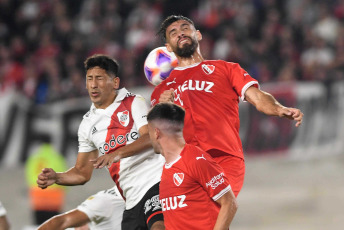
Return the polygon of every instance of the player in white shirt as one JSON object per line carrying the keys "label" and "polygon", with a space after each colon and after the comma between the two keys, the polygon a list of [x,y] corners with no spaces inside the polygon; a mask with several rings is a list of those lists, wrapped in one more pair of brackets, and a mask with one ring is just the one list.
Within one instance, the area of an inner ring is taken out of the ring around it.
{"label": "player in white shirt", "polygon": [[149,137],[146,117],[148,112],[148,106],[143,97],[129,93],[125,88],[119,89],[120,80],[117,74],[118,70],[118,65],[115,60],[103,55],[95,55],[90,57],[85,61],[86,77],[86,84],[92,104],[90,111],[85,114],[78,131],[79,141],[79,152],[75,166],[65,172],[56,173],[53,169],[45,168],[38,177],[37,183],[39,187],[43,189],[55,183],[62,185],[78,185],[83,184],[90,180],[94,168],[101,168],[107,166],[110,174],[126,203],[126,209],[123,215],[122,228],[127,230],[134,229],[164,229],[162,213],[158,195],[160,179],[164,162],[164,158],[154,152]]}
{"label": "player in white shirt", "polygon": [[91,196],[82,203],[75,209],[49,219],[40,226],[39,225],[38,230],[49,230],[54,229],[54,230],[70,228],[75,227],[79,227],[88,224],[88,229],[93,230],[121,230],[121,224],[123,213],[125,206],[123,200],[116,187],[106,190],[101,191]]}

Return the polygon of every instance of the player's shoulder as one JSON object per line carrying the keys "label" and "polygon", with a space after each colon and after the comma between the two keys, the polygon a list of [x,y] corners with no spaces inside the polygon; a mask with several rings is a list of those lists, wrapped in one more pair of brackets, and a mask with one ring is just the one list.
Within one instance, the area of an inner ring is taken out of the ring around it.
{"label": "player's shoulder", "polygon": [[139,95],[133,93],[129,91],[126,91],[126,93],[124,97],[125,98],[127,98],[139,96]]}
{"label": "player's shoulder", "polygon": [[204,160],[208,159],[209,155],[205,151],[198,147],[194,145],[186,144],[184,150],[183,158],[189,162],[197,162],[202,159]]}
{"label": "player's shoulder", "polygon": [[94,112],[91,112],[95,110],[95,108],[93,104],[90,108],[83,116],[82,122],[92,121],[92,120],[94,117]]}
{"label": "player's shoulder", "polygon": [[168,89],[166,83],[172,81],[170,80],[171,75],[163,81],[153,89],[151,96],[151,106],[154,106],[157,102],[160,96],[160,95],[163,91]]}
{"label": "player's shoulder", "polygon": [[141,95],[137,94],[136,94],[134,100],[145,101],[147,100]]}
{"label": "player's shoulder", "polygon": [[231,67],[236,68],[234,67],[239,66],[239,64],[234,62],[230,62],[223,60],[207,60],[203,62],[206,64],[219,65],[226,66],[230,68]]}
{"label": "player's shoulder", "polygon": [[[146,104],[146,100],[143,96],[139,94],[135,94],[128,91],[127,91],[125,95],[120,95],[120,100],[124,103],[128,105],[135,106],[141,105],[142,104]],[[129,104],[126,103],[129,102]],[[115,105],[114,109],[116,107]]]}
{"label": "player's shoulder", "polygon": [[167,86],[166,83],[170,81],[171,77],[170,79],[171,75],[170,74],[170,76],[161,82],[161,83],[154,87],[153,92],[153,93],[161,91],[163,89]]}
{"label": "player's shoulder", "polygon": [[91,109],[83,115],[83,118],[80,124],[80,127],[84,128],[88,126],[88,125],[92,123],[93,117]]}

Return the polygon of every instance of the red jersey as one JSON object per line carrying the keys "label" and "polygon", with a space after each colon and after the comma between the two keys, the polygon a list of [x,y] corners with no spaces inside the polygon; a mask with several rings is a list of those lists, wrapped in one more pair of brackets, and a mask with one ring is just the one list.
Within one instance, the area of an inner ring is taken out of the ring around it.
{"label": "red jersey", "polygon": [[223,169],[212,159],[208,153],[195,146],[186,144],[178,159],[171,163],[165,164],[162,175],[160,185],[160,190],[159,197],[163,212],[166,230],[171,229],[213,229],[217,219],[220,207],[216,202],[221,196],[231,190],[228,180],[224,174]]}
{"label": "red jersey", "polygon": [[245,91],[252,85],[259,87],[258,82],[236,63],[227,62],[220,60],[209,60],[186,67],[177,67],[172,71],[170,76],[156,87],[153,92],[151,98],[151,102],[152,106],[159,102],[160,95],[166,90],[173,88],[175,95],[175,103],[183,107],[186,112],[184,130],[184,137],[187,143],[196,145],[213,155],[218,150],[225,153],[244,158],[241,140],[239,134],[240,121],[239,120],[239,97],[244,98]]}

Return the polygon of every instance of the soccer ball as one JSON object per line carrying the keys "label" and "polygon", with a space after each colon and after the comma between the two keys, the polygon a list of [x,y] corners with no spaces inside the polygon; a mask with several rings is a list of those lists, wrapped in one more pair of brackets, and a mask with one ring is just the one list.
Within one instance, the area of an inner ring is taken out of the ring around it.
{"label": "soccer ball", "polygon": [[166,47],[158,47],[151,51],[148,55],[145,61],[144,66],[144,72],[147,79],[151,84],[155,85],[155,86],[159,84],[168,77],[173,69],[178,65],[178,61],[176,57],[173,53],[169,52]]}

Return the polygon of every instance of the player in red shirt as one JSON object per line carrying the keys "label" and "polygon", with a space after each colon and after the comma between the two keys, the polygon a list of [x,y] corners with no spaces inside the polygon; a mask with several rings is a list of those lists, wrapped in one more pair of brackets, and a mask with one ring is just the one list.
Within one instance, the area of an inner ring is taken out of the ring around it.
{"label": "player in red shirt", "polygon": [[243,185],[245,171],[244,156],[241,141],[239,135],[239,129],[240,125],[238,108],[239,98],[252,104],[260,111],[268,115],[283,117],[296,121],[297,128],[302,122],[303,114],[299,109],[282,106],[271,94],[260,90],[258,82],[236,63],[227,62],[220,60],[204,60],[200,51],[199,42],[202,38],[200,31],[196,30],[192,21],[186,17],[172,15],[165,19],[161,26],[159,33],[164,37],[168,51],[173,52],[178,59],[178,66],[171,73],[169,77],[154,89],[151,98],[151,104],[154,105],[160,102],[173,102],[183,107],[186,112],[184,134],[186,142],[200,147],[211,155],[218,164],[224,169],[232,187],[233,192],[237,196]]}
{"label": "player in red shirt", "polygon": [[228,180],[222,168],[204,151],[194,145],[186,144],[183,135],[184,118],[185,114],[184,110],[180,106],[170,103],[159,103],[151,109],[147,116],[149,133],[155,153],[160,153],[165,157],[166,161],[161,178],[159,197],[163,212],[165,225],[166,229],[228,229],[237,209],[237,203]]}

